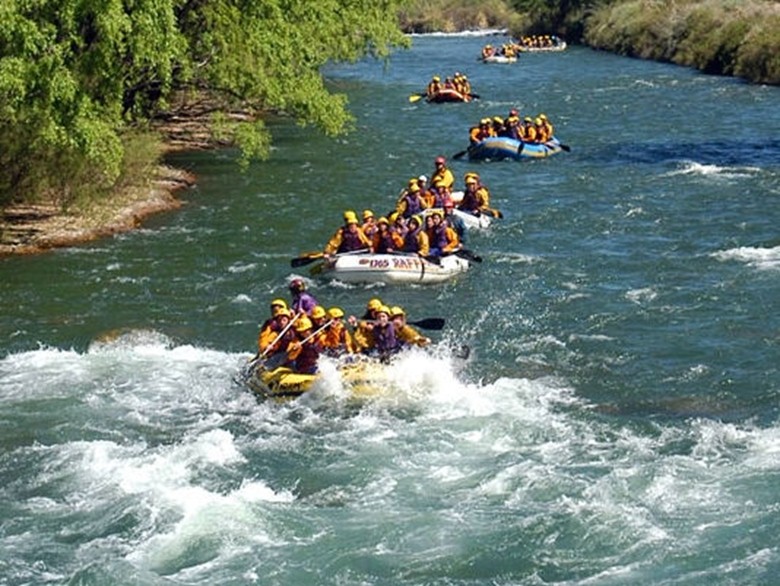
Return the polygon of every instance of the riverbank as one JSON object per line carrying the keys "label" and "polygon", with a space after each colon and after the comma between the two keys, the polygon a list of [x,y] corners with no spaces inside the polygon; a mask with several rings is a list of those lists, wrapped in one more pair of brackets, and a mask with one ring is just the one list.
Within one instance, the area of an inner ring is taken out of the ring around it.
{"label": "riverbank", "polygon": [[[143,163],[131,170],[129,183],[117,188],[108,196],[94,199],[63,209],[57,202],[19,203],[0,210],[0,256],[40,254],[58,248],[78,245],[138,228],[149,216],[180,208],[184,203],[176,196],[180,192],[196,185],[196,177],[190,172],[160,163],[149,166]],[[228,146],[229,142],[215,136],[211,129],[211,117],[214,111],[213,102],[206,100],[189,100],[181,97],[172,110],[153,122],[152,128],[160,137],[148,139],[153,143],[139,148],[151,148],[161,156],[166,153],[213,149]],[[243,112],[233,112],[226,116],[227,121],[246,120],[250,116]]]}
{"label": "riverbank", "polygon": [[19,204],[8,207],[0,213],[0,256],[38,254],[57,248],[81,244],[135,229],[149,216],[181,207],[182,202],[176,195],[179,191],[192,187],[195,183],[195,177],[187,171],[164,165],[157,165],[152,176],[97,202],[91,202],[88,207],[80,206],[76,209],[65,211],[52,202]]}

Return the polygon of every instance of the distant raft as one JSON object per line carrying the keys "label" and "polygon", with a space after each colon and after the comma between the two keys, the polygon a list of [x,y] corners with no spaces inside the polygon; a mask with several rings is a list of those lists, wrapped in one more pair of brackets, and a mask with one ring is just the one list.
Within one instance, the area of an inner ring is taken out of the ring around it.
{"label": "distant raft", "polygon": [[547,44],[542,44],[538,45],[532,44],[526,44],[522,42],[518,42],[514,44],[514,49],[519,52],[530,53],[553,52],[560,52],[566,50],[567,44],[565,41],[556,37]]}
{"label": "distant raft", "polygon": [[484,63],[499,64],[509,64],[514,63],[518,60],[516,56],[511,56],[496,54],[480,58]]}
{"label": "distant raft", "polygon": [[521,160],[527,158],[542,158],[552,156],[566,149],[555,136],[545,143],[535,143],[525,142],[507,137],[490,137],[469,147],[467,151],[469,160],[499,160],[508,159]]}
{"label": "distant raft", "polygon": [[453,88],[443,88],[425,99],[429,102],[434,103],[461,102],[468,102],[472,100],[472,95],[467,93],[463,93]]}

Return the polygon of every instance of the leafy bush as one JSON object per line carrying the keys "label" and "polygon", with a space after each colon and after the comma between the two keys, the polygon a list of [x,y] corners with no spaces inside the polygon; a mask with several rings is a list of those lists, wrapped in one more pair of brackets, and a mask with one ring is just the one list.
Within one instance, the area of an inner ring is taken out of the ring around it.
{"label": "leafy bush", "polygon": [[737,52],[751,26],[743,16],[726,14],[723,10],[707,6],[693,8],[686,20],[687,36],[681,41],[674,58],[676,63],[692,66],[707,73],[720,74],[733,74]]}

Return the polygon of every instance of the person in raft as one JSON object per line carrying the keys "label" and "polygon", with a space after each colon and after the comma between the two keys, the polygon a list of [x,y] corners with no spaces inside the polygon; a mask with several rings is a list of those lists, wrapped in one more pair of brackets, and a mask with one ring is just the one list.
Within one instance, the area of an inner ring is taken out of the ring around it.
{"label": "person in raft", "polygon": [[435,186],[438,180],[443,180],[446,187],[452,189],[455,182],[454,176],[451,170],[446,166],[446,158],[443,156],[437,156],[434,161],[435,170],[430,179],[430,184]]}
{"label": "person in raft", "polygon": [[329,324],[325,331],[321,342],[323,347],[323,352],[327,355],[333,357],[338,357],[347,354],[351,354],[355,352],[355,348],[352,336],[344,321],[344,311],[338,307],[332,307],[328,311]]}
{"label": "person in raft", "polygon": [[398,306],[393,306],[390,311],[392,322],[394,327],[394,331],[399,349],[401,349],[412,346],[424,347],[431,343],[430,338],[422,335],[414,328],[406,323],[406,314],[402,307]]}
{"label": "person in raft", "polygon": [[293,327],[295,333],[295,337],[288,345],[286,349],[287,358],[285,365],[297,373],[304,374],[315,374],[318,369],[318,362],[319,356],[322,350],[318,336],[312,335],[313,325],[311,321],[307,316],[303,315],[296,322]]}
{"label": "person in raft", "polygon": [[271,317],[267,319],[261,326],[259,331],[257,344],[258,348],[258,354],[262,354],[276,339],[280,333],[289,321],[289,309],[285,300],[278,298],[271,301],[270,307]]}
{"label": "person in raft", "polygon": [[356,213],[351,210],[346,210],[343,215],[344,221],[344,225],[337,230],[326,245],[324,252],[325,257],[329,258],[336,254],[348,252],[353,252],[365,249],[370,251],[371,247],[371,241],[363,232],[358,221]]}
{"label": "person in raft", "polygon": [[376,311],[376,317],[375,321],[364,321],[362,325],[371,332],[370,343],[362,348],[362,352],[372,356],[376,356],[383,361],[388,359],[388,357],[399,350],[398,344],[393,323],[390,318],[390,310],[386,305],[381,305]]}
{"label": "person in raft", "polygon": [[295,278],[289,283],[289,288],[292,298],[292,302],[290,308],[295,314],[303,312],[310,317],[313,310],[318,304],[316,298],[311,294],[305,291],[305,282],[300,278]]}

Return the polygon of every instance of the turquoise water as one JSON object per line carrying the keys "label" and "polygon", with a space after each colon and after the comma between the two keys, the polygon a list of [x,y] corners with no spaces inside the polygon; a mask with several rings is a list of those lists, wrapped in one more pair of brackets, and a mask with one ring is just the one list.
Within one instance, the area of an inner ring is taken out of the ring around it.
{"label": "turquoise water", "polygon": [[[577,48],[558,54],[527,55],[511,66],[477,64],[484,36],[424,37],[385,63],[370,61],[327,69],[331,85],[349,96],[357,131],[333,141],[283,119],[270,120],[276,143],[272,158],[241,176],[232,152],[177,155],[171,162],[196,172],[199,186],[183,195],[184,209],[155,217],[136,232],[36,257],[0,259],[0,401],[1,584],[410,584],[441,585],[530,584],[773,584],[780,569],[778,494],[780,471],[780,351],[780,138],[780,89]],[[571,151],[546,160],[493,163],[451,162],[460,186],[465,171],[478,170],[505,217],[485,232],[469,234],[468,246],[485,260],[454,283],[431,287],[353,286],[311,279],[305,268],[291,270],[290,258],[323,245],[346,209],[388,211],[408,177],[433,171],[433,157],[466,149],[468,125],[486,115],[505,114],[513,106],[530,115],[545,111]],[[313,394],[288,405],[261,403],[231,380],[253,351],[259,321],[293,275],[304,276],[320,301],[358,314],[372,295],[406,306],[413,320],[437,315],[448,319],[430,354],[410,353],[393,366],[389,394],[359,405],[348,401],[331,364]],[[433,74],[467,73],[481,99],[468,104],[409,103]],[[463,343],[472,349],[466,361],[449,349]]]}

